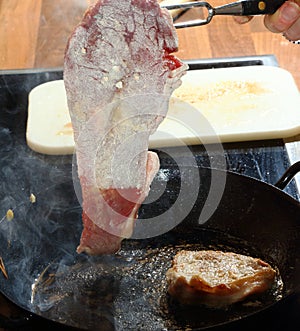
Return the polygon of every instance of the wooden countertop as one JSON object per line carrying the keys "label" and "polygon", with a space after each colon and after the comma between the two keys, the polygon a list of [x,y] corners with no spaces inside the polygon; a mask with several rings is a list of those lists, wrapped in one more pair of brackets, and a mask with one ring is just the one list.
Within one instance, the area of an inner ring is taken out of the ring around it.
{"label": "wooden countertop", "polygon": [[[63,65],[63,55],[67,40],[73,28],[79,21],[91,0],[11,0],[7,1],[0,1],[0,69],[46,68],[53,67],[59,67]],[[273,54],[277,59],[279,66],[291,72],[300,90],[300,45],[295,45],[287,41],[280,35],[271,34],[263,25],[262,17],[255,17],[249,24],[241,25],[235,23],[232,17],[217,16],[206,26],[182,29],[178,30],[179,42],[179,51],[177,56],[183,59],[195,59]],[[210,0],[213,7],[230,2],[225,0]]]}

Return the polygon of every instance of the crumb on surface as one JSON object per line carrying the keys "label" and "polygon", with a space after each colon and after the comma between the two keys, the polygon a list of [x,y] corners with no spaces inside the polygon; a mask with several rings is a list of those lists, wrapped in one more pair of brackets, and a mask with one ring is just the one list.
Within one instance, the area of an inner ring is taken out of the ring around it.
{"label": "crumb on surface", "polygon": [[6,214],[6,218],[9,222],[10,221],[14,218],[14,213],[12,209],[9,209]]}
{"label": "crumb on surface", "polygon": [[36,197],[32,192],[29,198],[30,201],[33,205],[36,201]]}

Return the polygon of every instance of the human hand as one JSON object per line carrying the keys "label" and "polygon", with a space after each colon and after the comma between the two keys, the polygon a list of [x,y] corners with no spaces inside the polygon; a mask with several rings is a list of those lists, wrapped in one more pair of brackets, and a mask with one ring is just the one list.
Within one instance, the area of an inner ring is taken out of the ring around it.
{"label": "human hand", "polygon": [[[300,0],[289,0],[284,3],[274,14],[270,15],[266,15],[264,18],[264,23],[267,29],[274,33],[282,33],[287,39],[291,41],[295,41],[300,40]],[[253,18],[249,16],[236,16],[234,18],[237,23],[243,24],[248,22]]]}

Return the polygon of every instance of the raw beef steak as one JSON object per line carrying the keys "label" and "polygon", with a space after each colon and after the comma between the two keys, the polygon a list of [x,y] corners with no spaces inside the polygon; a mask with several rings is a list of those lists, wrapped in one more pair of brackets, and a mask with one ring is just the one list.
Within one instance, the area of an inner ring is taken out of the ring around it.
{"label": "raw beef steak", "polygon": [[157,0],[101,0],[88,9],[80,24],[76,27],[69,40],[65,55],[64,78],[69,108],[73,126],[79,177],[82,191],[83,222],[84,226],[80,244],[77,251],[92,254],[104,254],[116,252],[120,247],[122,239],[131,236],[138,209],[148,193],[150,185],[159,167],[159,160],[156,154],[148,151],[149,136],[155,131],[167,112],[169,99],[174,89],[180,85],[180,79],[188,67],[170,53],[177,51],[177,37],[169,13],[160,7]]}

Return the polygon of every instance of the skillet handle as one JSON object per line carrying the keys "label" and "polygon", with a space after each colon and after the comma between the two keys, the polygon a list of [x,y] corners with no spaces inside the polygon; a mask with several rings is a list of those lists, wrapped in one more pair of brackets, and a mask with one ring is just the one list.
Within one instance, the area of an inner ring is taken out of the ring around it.
{"label": "skillet handle", "polygon": [[284,189],[297,173],[300,172],[300,161],[298,161],[288,168],[282,176],[274,185],[275,186],[280,189]]}

